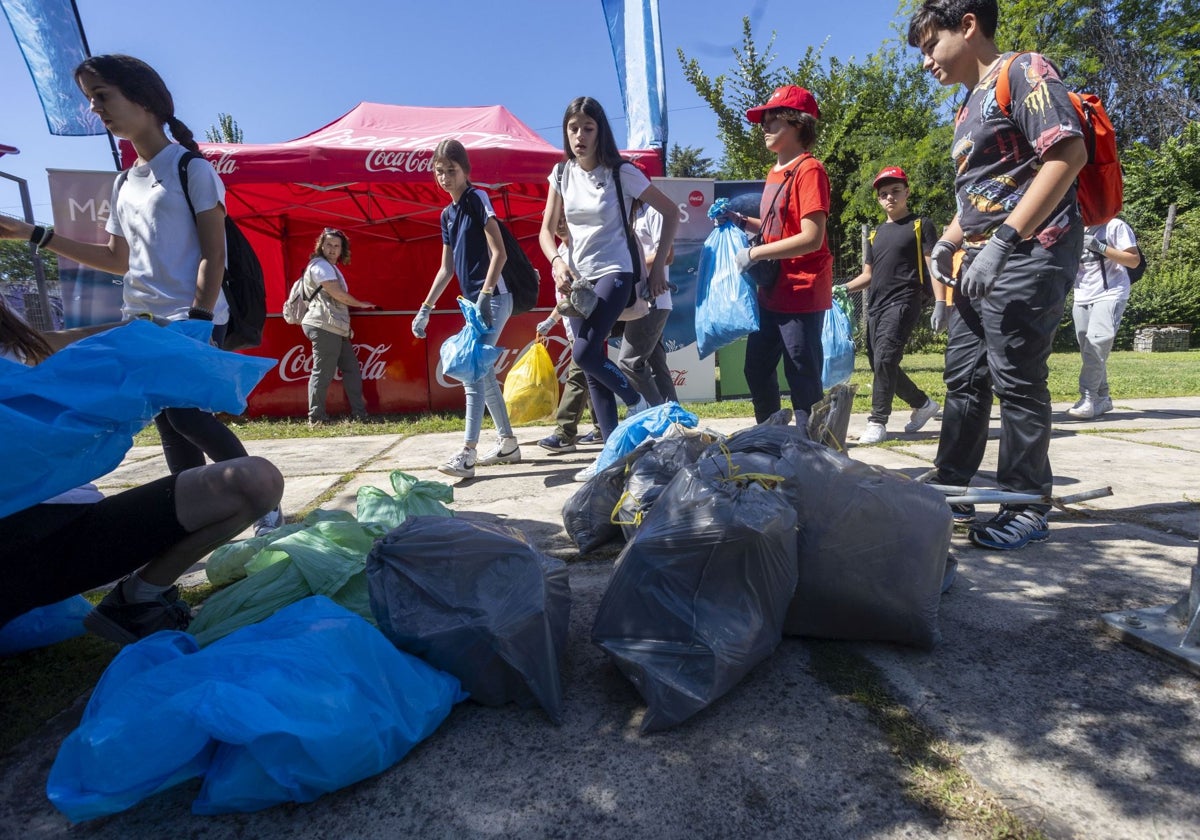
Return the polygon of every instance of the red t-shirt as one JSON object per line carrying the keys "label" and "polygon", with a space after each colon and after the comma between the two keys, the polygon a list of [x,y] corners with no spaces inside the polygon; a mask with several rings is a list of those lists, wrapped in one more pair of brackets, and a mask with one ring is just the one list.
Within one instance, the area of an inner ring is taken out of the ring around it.
{"label": "red t-shirt", "polygon": [[[803,216],[820,211],[828,215],[830,207],[830,184],[824,165],[806,152],[783,169],[772,169],[767,176],[760,208],[760,218],[765,226],[764,241],[769,243],[798,234]],[[824,311],[832,307],[832,278],[833,258],[828,246],[827,236],[823,238],[820,248],[799,257],[780,260],[780,280],[768,291],[760,291],[760,304],[775,312],[798,313]],[[767,225],[773,199],[778,203],[774,219]],[[789,184],[779,189],[790,171],[794,173]]]}

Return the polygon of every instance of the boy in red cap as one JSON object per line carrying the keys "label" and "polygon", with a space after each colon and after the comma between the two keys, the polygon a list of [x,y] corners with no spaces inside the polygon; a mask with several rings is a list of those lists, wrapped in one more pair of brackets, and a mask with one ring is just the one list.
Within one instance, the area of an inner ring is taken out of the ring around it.
{"label": "boy in red cap", "polygon": [[908,208],[909,188],[906,173],[898,166],[883,167],[872,183],[887,218],[870,236],[862,272],[846,284],[847,291],[855,292],[866,289],[868,357],[873,371],[872,406],[866,429],[859,437],[859,444],[877,444],[887,439],[886,426],[891,413],[893,398],[897,395],[913,408],[905,432],[918,432],[941,408],[899,368],[906,344],[921,314],[925,289],[933,289],[935,308],[931,322],[934,331],[944,328],[946,320],[945,287],[940,283],[932,284],[926,259],[937,238],[933,222],[910,212]]}
{"label": "boy in red cap", "polygon": [[[922,51],[924,67],[944,86],[963,84],[967,95],[955,121],[953,147],[957,213],[930,254],[935,277],[954,284],[952,258],[961,245],[966,251],[949,327],[944,376],[947,390],[934,480],[939,484],[961,486],[973,480],[985,452],[994,393],[999,396],[1001,424],[996,478],[1001,490],[1045,496],[1052,491],[1052,473],[1048,456],[1051,416],[1047,361],[1081,255],[1084,230],[1076,199],[1075,180],[1088,158],[1077,114],[1055,69],[1042,55],[1026,52],[1007,65],[994,40],[999,11],[996,0],[926,0],[911,19],[907,42]],[[969,540],[982,547],[1013,550],[1049,536],[1045,504],[1007,504],[991,520],[971,525]],[[997,105],[995,91],[998,74],[1007,66],[1012,99],[1007,113]],[[974,509],[955,510],[956,520],[974,521]]]}
{"label": "boy in red cap", "polygon": [[826,240],[826,225],[830,204],[830,186],[825,167],[809,152],[816,141],[819,110],[812,93],[793,84],[776,88],[765,104],[747,110],[747,121],[762,125],[766,148],[777,154],[777,162],[767,175],[758,219],[731,213],[732,218],[749,233],[763,232],[763,243],[741,250],[737,256],[738,267],[743,273],[757,260],[779,260],[778,278],[772,285],[759,287],[760,329],[748,337],[744,369],[758,423],[782,408],[776,370],[781,357],[798,426],[805,427],[811,406],[822,398],[823,353],[821,336],[825,313],[832,305],[832,256]]}

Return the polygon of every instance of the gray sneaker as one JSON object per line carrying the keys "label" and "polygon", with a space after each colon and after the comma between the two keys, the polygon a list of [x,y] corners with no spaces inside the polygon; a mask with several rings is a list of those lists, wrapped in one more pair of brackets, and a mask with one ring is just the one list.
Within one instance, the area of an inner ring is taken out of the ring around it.
{"label": "gray sneaker", "polygon": [[509,463],[519,463],[522,459],[520,447],[515,437],[507,437],[500,440],[495,447],[478,459],[477,465],[486,466]]}
{"label": "gray sneaker", "polygon": [[192,617],[191,609],[180,599],[178,588],[173,585],[152,601],[131,603],[123,595],[123,584],[129,578],[123,578],[109,594],[84,617],[83,622],[86,629],[101,637],[120,644],[132,643],[162,630],[186,630]]}
{"label": "gray sneaker", "polygon": [[914,433],[922,429],[930,419],[936,416],[941,407],[937,402],[929,398],[923,406],[913,409],[911,413],[910,418],[904,429],[906,433]]}
{"label": "gray sneaker", "polygon": [[265,535],[274,531],[281,527],[284,523],[284,519],[280,505],[276,508],[258,519],[255,523],[254,528],[254,534],[256,537]]}
{"label": "gray sneaker", "polygon": [[444,464],[438,467],[438,471],[444,474],[461,478],[472,478],[475,473],[476,455],[474,449],[463,447],[465,448]]}
{"label": "gray sneaker", "polygon": [[1113,404],[1110,396],[1099,396],[1094,402],[1095,416],[1098,417],[1113,410]]}

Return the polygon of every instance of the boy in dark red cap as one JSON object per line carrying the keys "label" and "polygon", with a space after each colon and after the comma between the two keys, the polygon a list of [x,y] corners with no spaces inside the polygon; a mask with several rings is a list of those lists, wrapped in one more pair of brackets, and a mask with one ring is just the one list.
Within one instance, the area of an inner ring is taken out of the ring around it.
{"label": "boy in dark red cap", "polygon": [[909,188],[906,173],[898,166],[883,167],[872,183],[887,218],[870,236],[862,272],[846,284],[847,291],[855,292],[866,289],[868,327],[867,340],[868,357],[873,369],[872,406],[866,429],[859,437],[859,444],[877,444],[887,439],[886,426],[891,413],[893,398],[897,395],[913,408],[906,432],[918,432],[941,408],[899,368],[906,344],[921,314],[925,291],[931,289],[935,298],[935,308],[931,324],[935,331],[944,328],[946,317],[945,290],[941,283],[931,284],[927,258],[937,238],[933,222],[910,212],[908,208]]}
{"label": "boy in dark red cap", "polygon": [[[961,245],[966,251],[949,327],[944,378],[947,388],[936,468],[939,485],[969,485],[981,463],[988,435],[993,393],[999,397],[1001,424],[996,480],[1002,490],[1044,496],[1052,491],[1052,473],[1047,453],[1052,429],[1047,361],[1081,255],[1084,230],[1076,199],[1075,180],[1088,158],[1080,124],[1066,89],[1052,65],[1038,53],[1024,53],[1008,64],[994,41],[999,9],[996,0],[926,0],[910,20],[908,43],[922,51],[924,67],[944,86],[963,84],[967,95],[955,121],[953,148],[957,213],[930,254],[935,277],[954,284],[952,257]],[[973,524],[968,536],[977,546],[1013,550],[1048,537],[1047,504],[1006,504],[990,521]],[[1007,68],[1012,99],[1007,113],[996,103],[995,86],[1002,68]],[[955,510],[956,520],[974,520],[974,509]]]}
{"label": "boy in dark red cap", "polygon": [[808,90],[794,85],[777,87],[765,104],[747,110],[748,122],[762,124],[766,148],[777,155],[777,162],[767,175],[758,219],[731,213],[732,218],[749,233],[763,232],[763,243],[744,249],[737,254],[738,268],[744,273],[754,261],[779,260],[778,278],[770,285],[759,287],[760,329],[748,337],[744,369],[758,423],[780,409],[781,398],[776,371],[781,356],[798,426],[805,427],[812,405],[823,397],[822,378],[823,354],[821,336],[825,313],[832,306],[832,256],[826,240],[826,224],[830,203],[830,185],[824,166],[809,152],[815,143],[819,110],[815,99]]}

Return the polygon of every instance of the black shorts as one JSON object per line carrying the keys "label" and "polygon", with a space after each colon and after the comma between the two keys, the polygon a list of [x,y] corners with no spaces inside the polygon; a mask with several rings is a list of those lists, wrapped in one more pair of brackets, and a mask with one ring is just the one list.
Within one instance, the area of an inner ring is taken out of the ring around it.
{"label": "black shorts", "polygon": [[40,504],[0,519],[0,626],[35,607],[47,605],[117,580],[171,549],[188,534],[176,516],[175,488],[177,476],[171,475],[89,504]]}

